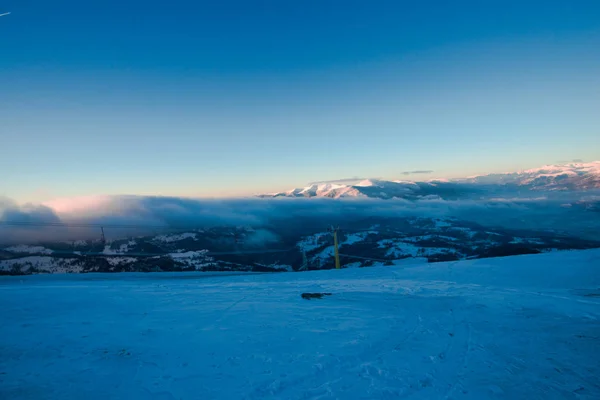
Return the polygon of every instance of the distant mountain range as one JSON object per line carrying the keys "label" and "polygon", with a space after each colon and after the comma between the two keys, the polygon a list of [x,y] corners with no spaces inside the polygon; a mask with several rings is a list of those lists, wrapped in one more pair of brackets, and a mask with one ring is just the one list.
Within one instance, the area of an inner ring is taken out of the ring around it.
{"label": "distant mountain range", "polygon": [[[380,202],[372,210],[371,202],[251,201],[252,206],[265,202],[268,206],[262,219],[228,219],[231,213],[215,207],[212,222],[201,229],[163,229],[125,238],[117,225],[111,230],[112,240],[82,240],[66,242],[55,239],[40,241],[11,241],[0,247],[0,274],[14,275],[36,273],[76,272],[173,271],[291,271],[334,268],[333,238],[329,228],[333,224],[342,226],[338,236],[343,267],[359,267],[390,264],[406,258],[426,258],[429,262],[533,253],[560,250],[600,247],[598,228],[600,205],[600,161],[546,166],[514,173],[495,174],[450,180],[432,180],[425,182],[371,179],[353,182],[316,183],[307,187],[259,197],[321,198],[404,199],[399,210],[393,201]],[[165,209],[184,210],[176,219],[192,225],[191,217],[207,211],[193,200],[177,199],[138,199],[125,198],[115,200],[120,212],[127,211],[140,218],[139,210],[159,209],[159,218]],[[440,203],[446,208],[450,202],[455,214],[436,214]],[[302,209],[307,205],[324,205],[340,208]],[[233,202],[230,208],[249,207],[242,202]],[[230,221],[243,221],[249,226],[240,226]],[[453,203],[466,206],[456,208]]]}
{"label": "distant mountain range", "polygon": [[423,198],[430,196],[446,199],[460,198],[472,194],[490,194],[500,191],[514,190],[519,191],[556,191],[600,189],[600,161],[585,163],[574,163],[555,165],[549,165],[539,168],[511,173],[493,174],[449,180],[432,180],[424,182],[418,182],[399,180],[390,180],[368,179],[348,184],[332,183],[321,183],[277,193],[258,195],[263,198],[281,197],[304,198],[324,197],[331,198],[365,197],[369,198],[390,199],[394,198],[411,199]]}
{"label": "distant mountain range", "polygon": [[600,161],[585,163],[573,163],[553,165],[548,165],[538,168],[512,173],[496,174],[492,174],[456,180],[456,182],[483,184],[488,184],[511,185],[532,190],[587,190],[600,188]]}

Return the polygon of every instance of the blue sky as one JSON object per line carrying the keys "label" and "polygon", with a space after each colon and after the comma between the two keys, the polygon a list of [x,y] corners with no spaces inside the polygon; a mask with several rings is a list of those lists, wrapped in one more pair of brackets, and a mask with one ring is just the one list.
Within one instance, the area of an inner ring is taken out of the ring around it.
{"label": "blue sky", "polygon": [[[0,1],[0,12],[12,12],[0,18],[0,193],[21,202],[38,202],[60,197],[106,194],[139,194],[193,196],[233,196],[288,189],[315,181],[356,177],[423,179],[515,170],[571,159],[600,160],[600,1],[218,1],[176,2],[106,1]],[[431,175],[401,175],[412,170],[434,170]]]}

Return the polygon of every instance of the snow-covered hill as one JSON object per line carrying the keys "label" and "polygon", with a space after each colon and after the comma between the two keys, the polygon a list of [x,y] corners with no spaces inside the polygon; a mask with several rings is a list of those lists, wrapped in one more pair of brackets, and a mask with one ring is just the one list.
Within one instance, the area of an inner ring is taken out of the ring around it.
{"label": "snow-covered hill", "polygon": [[[43,273],[200,271],[290,271],[334,268],[334,244],[331,232],[302,224],[296,228],[284,224],[270,234],[281,241],[257,244],[259,230],[247,228],[219,228],[181,232],[166,233],[158,235],[112,240],[103,243],[99,241],[62,242],[31,246],[23,245],[0,248],[0,274],[30,274]],[[338,234],[341,263],[344,268],[389,264],[404,258],[421,258],[433,262],[545,252],[560,250],[600,247],[600,242],[585,240],[545,231],[522,231],[491,228],[454,218],[403,217],[371,219],[340,230]]]}
{"label": "snow-covered hill", "polygon": [[[322,271],[293,274],[248,274],[233,276],[194,273],[172,274],[65,275],[14,277],[0,277],[0,302],[2,309],[0,360],[0,398],[5,399],[280,399],[600,399],[598,348],[600,325],[600,249],[431,264],[410,263],[387,267]],[[304,300],[300,295],[305,292],[331,292],[323,299]]]}
{"label": "snow-covered hill", "polygon": [[311,185],[307,187],[294,189],[284,192],[260,195],[259,197],[286,197],[305,198],[322,197],[335,198],[362,197],[386,199],[398,198],[411,199],[435,196],[446,199],[450,199],[475,193],[479,195],[485,194],[484,190],[491,190],[495,186],[499,188],[511,188],[519,190],[553,191],[560,190],[581,190],[600,189],[600,161],[585,163],[573,163],[547,166],[513,173],[493,174],[449,180],[438,180],[434,179],[427,182],[416,182],[397,180],[390,181],[377,179],[372,179],[345,184],[325,183]]}
{"label": "snow-covered hill", "polygon": [[332,184],[328,183],[316,184],[303,188],[299,188],[284,192],[270,194],[258,195],[263,198],[276,197],[311,198],[320,197],[339,199],[340,198],[372,198],[387,199],[398,198],[413,199],[422,198],[428,196],[437,196],[445,198],[456,198],[465,193],[472,192],[470,188],[460,184],[445,182],[415,182],[395,180],[396,181],[390,181],[375,179],[371,179],[349,184]]}

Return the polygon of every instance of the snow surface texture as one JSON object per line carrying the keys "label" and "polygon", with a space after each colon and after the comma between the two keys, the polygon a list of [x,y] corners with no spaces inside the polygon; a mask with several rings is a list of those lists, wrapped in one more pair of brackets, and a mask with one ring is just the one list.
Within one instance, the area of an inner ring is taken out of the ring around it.
{"label": "snow surface texture", "polygon": [[[600,399],[600,319],[600,249],[433,264],[403,263],[394,267],[362,268],[281,274],[227,275],[198,273],[43,275],[0,278],[2,321],[0,325],[0,398],[5,399],[495,399]],[[332,292],[322,300],[303,300],[302,292]]]}

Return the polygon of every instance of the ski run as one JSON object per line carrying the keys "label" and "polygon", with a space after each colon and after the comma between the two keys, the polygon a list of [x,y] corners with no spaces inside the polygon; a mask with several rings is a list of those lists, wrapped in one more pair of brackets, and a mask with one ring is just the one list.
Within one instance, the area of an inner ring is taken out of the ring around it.
{"label": "ski run", "polygon": [[[0,278],[0,303],[3,311],[0,327],[0,399],[458,399],[599,399],[600,391],[600,249],[430,264],[417,262],[393,266],[276,274],[163,273],[75,274],[4,277]],[[332,293],[321,298],[303,299],[305,293]]]}

